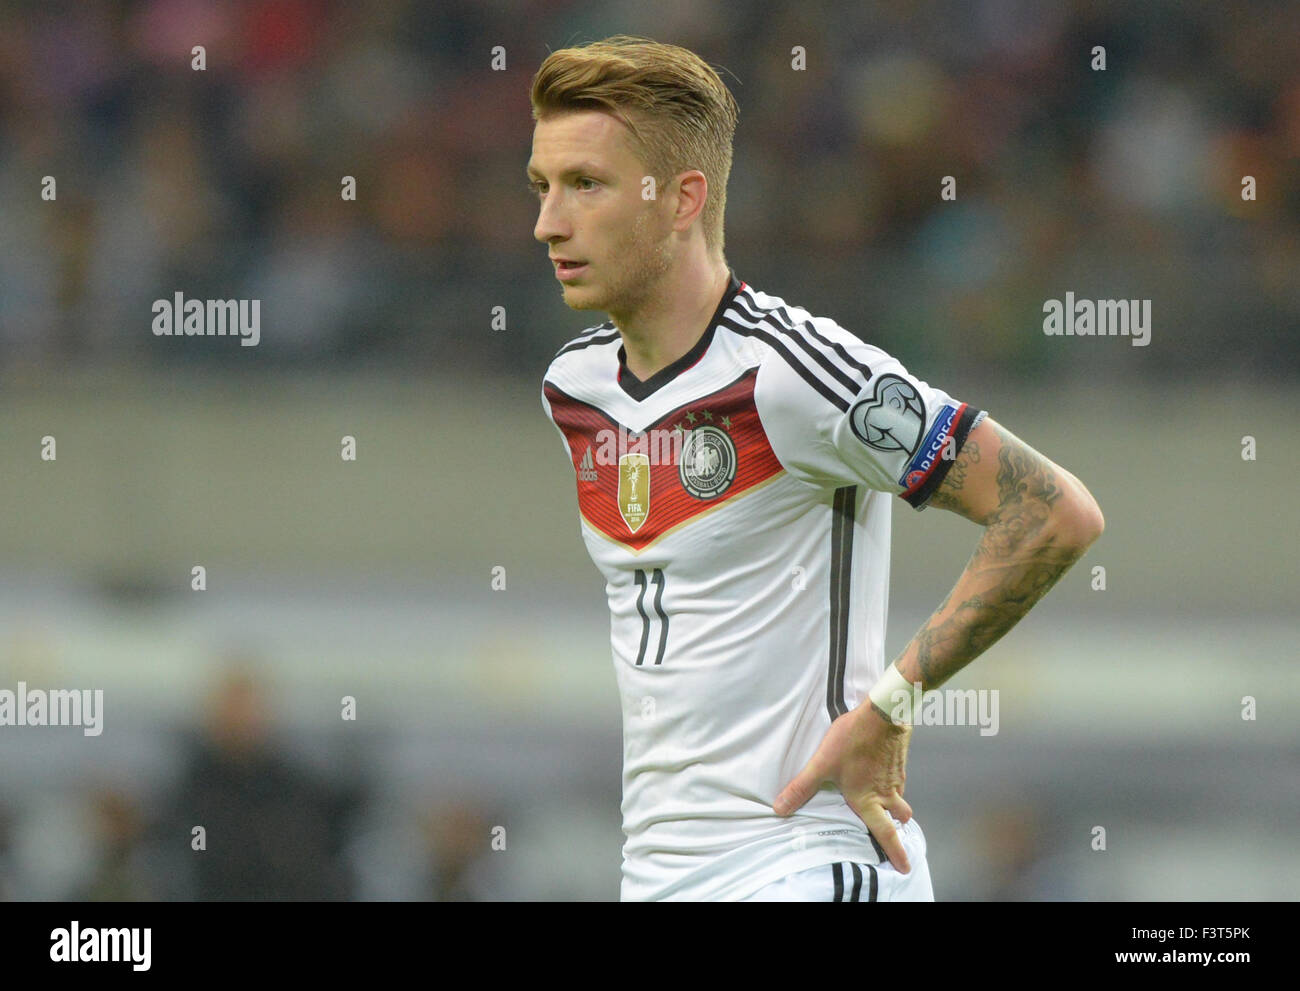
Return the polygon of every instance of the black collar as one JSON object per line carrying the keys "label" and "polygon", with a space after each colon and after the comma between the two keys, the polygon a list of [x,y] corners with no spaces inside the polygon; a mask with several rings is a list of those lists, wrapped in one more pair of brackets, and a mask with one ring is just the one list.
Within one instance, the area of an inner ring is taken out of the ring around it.
{"label": "black collar", "polygon": [[716,328],[736,293],[740,290],[742,283],[729,269],[730,281],[703,334],[688,352],[643,382],[635,377],[627,368],[625,347],[621,344],[618,350],[618,381],[624,392],[637,401],[642,401],[697,363],[711,344]]}

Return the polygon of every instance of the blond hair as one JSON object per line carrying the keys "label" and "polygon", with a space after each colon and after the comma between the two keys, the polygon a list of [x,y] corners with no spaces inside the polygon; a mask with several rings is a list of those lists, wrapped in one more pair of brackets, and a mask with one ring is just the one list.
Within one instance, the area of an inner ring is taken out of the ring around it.
{"label": "blond hair", "polygon": [[700,170],[708,181],[708,194],[701,219],[708,251],[721,255],[724,245],[723,224],[727,186],[732,160],[732,144],[738,117],[738,104],[715,70],[694,53],[684,48],[634,36],[618,35],[588,45],[557,50],[546,58],[533,79],[530,96],[534,121],[549,114],[578,110],[604,110],[626,125],[645,165],[659,186],[685,171]]}

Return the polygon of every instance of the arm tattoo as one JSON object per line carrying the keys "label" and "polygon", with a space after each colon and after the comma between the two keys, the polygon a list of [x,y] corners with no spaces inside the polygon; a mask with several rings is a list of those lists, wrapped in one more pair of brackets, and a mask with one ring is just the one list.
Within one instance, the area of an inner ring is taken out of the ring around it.
{"label": "arm tattoo", "polygon": [[967,470],[971,464],[979,463],[981,454],[978,443],[973,440],[967,440],[949,471],[942,485],[930,496],[929,505],[950,510],[956,510],[960,504],[953,496],[962,490],[965,483]]}
{"label": "arm tattoo", "polygon": [[[987,527],[958,585],[972,579],[978,591],[967,595],[950,612],[951,592],[913,639],[923,689],[937,687],[1007,633],[1087,549],[1042,535],[1062,491],[1048,460],[994,424],[1001,446],[998,452],[997,507],[981,522]],[[931,504],[956,510],[969,465],[980,462],[981,451],[969,441],[951,468],[942,488],[931,497]]]}

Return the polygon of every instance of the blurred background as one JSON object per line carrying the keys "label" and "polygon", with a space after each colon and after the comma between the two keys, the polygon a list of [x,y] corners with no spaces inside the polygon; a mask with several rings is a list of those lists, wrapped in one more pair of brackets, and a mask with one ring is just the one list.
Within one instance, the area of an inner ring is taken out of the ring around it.
{"label": "blurred background", "polygon": [[[103,734],[72,727],[0,727],[0,899],[617,899],[620,856],[620,709],[610,665],[604,585],[580,541],[572,476],[539,405],[540,379],[555,349],[604,315],[567,310],[540,243],[523,173],[531,143],[528,83],[547,52],[624,32],[688,46],[720,70],[741,106],[727,209],[727,259],[740,279],[838,322],[901,359],[913,373],[990,414],[1083,479],[1104,509],[1107,533],[1023,624],[946,687],[1000,690],[1000,731],[926,726],[913,738],[907,796],[925,830],[939,899],[1294,899],[1300,891],[1296,528],[1267,509],[1293,494],[1300,313],[1300,5],[985,1],[892,3],[504,2],[120,0],[0,4],[0,625],[0,687],[103,689]],[[968,522],[898,504],[894,514],[891,657],[947,593],[979,536]],[[154,336],[152,302],[185,297],[261,299],[261,341]],[[1043,302],[1075,296],[1152,300],[1152,339],[1045,337]],[[957,200],[939,199],[942,177],[956,177]],[[356,177],[356,201],[340,198],[342,176]],[[356,461],[340,457],[342,437],[356,437]]]}

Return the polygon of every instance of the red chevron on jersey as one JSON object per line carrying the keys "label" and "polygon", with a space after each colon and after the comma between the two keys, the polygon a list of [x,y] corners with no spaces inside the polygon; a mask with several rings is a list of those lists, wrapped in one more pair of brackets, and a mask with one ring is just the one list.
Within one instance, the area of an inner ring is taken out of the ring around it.
{"label": "red chevron on jersey", "polygon": [[576,473],[579,510],[588,523],[606,536],[639,551],[669,531],[764,482],[783,470],[769,443],[755,406],[753,389],[758,369],[751,369],[732,384],[671,411],[640,433],[630,431],[597,407],[573,398],[549,383],[543,386],[554,420],[568,442]]}

